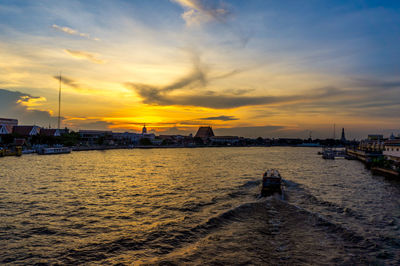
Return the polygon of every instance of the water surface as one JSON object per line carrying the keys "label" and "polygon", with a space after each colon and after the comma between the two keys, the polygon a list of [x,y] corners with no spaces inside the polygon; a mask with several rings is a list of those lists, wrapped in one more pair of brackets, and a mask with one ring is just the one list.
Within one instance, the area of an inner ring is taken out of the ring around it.
{"label": "water surface", "polygon": [[[108,263],[139,264],[171,263],[216,264],[367,264],[376,263],[399,265],[400,258],[400,183],[371,175],[360,162],[343,160],[327,161],[321,159],[316,148],[258,147],[252,148],[145,149],[75,152],[70,154],[47,156],[29,155],[0,158],[0,247],[0,263],[21,264],[47,263],[52,264]],[[278,168],[286,181],[285,197],[258,198],[261,175],[267,168]]]}

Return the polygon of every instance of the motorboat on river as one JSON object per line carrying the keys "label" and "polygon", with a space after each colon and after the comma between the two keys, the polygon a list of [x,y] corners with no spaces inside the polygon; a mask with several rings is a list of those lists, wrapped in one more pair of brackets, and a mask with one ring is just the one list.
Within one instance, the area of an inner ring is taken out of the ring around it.
{"label": "motorboat on river", "polygon": [[278,170],[274,169],[270,169],[265,172],[263,176],[262,183],[261,195],[264,196],[268,196],[273,194],[276,193],[282,194],[282,179],[280,174]]}

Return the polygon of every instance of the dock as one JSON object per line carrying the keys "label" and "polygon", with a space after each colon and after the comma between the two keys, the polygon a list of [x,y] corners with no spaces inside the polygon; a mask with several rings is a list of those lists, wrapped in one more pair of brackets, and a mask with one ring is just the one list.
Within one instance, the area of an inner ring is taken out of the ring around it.
{"label": "dock", "polygon": [[375,160],[379,160],[383,159],[383,154],[379,152],[367,152],[362,150],[354,149],[348,149],[347,148],[346,153],[350,158],[355,159],[356,159],[363,162],[368,165],[372,163]]}
{"label": "dock", "polygon": [[400,177],[400,173],[394,170],[390,169],[383,168],[379,167],[371,167],[371,172],[375,175],[379,175],[390,178],[398,178]]}

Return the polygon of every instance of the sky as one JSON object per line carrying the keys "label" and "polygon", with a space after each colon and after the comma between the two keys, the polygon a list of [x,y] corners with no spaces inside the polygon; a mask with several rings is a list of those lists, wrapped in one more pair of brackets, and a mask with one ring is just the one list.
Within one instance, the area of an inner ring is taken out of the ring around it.
{"label": "sky", "polygon": [[344,127],[348,139],[365,137],[369,134],[400,134],[400,1],[335,0],[282,1],[256,0],[178,0],[50,1],[0,0],[0,117],[19,119],[19,124],[57,127],[59,82],[61,77],[62,98],[61,105],[62,126],[75,130],[90,129],[138,132],[143,125],[157,134],[184,134],[195,133],[199,126],[212,126],[216,135],[236,135],[248,137],[299,137],[328,138],[333,136],[333,124],[337,130],[336,137]]}

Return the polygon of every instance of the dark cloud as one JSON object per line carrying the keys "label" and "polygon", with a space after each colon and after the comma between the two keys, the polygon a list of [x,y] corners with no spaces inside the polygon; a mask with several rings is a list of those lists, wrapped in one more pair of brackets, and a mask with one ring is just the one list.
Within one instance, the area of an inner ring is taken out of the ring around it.
{"label": "dark cloud", "polygon": [[[67,86],[73,89],[75,89],[75,91],[82,93],[89,93],[93,91],[94,91],[94,89],[85,84],[83,84],[72,78],[64,75],[63,76],[62,74],[61,79],[62,84]],[[58,81],[59,81],[60,77],[59,75],[57,75],[55,76],[52,77]]]}
{"label": "dark cloud", "polygon": [[69,125],[67,126],[75,129],[92,130],[110,130],[110,126],[114,126],[114,123],[104,121],[95,119],[84,119],[86,120],[78,119],[71,119],[65,122]]}
{"label": "dark cloud", "polygon": [[233,108],[248,105],[257,105],[266,103],[277,100],[273,97],[256,97],[242,96],[238,96],[246,91],[232,90],[233,95],[218,95],[214,92],[209,90],[203,91],[203,95],[171,95],[171,93],[178,90],[189,91],[196,89],[203,88],[207,85],[209,81],[228,77],[240,72],[235,70],[221,75],[210,77],[208,76],[204,66],[202,65],[198,56],[194,53],[193,60],[194,67],[192,71],[186,76],[165,86],[154,86],[146,84],[127,82],[125,86],[135,91],[142,99],[143,103],[159,105],[165,106],[169,105],[192,106],[197,106],[220,109],[227,108]]}
{"label": "dark cloud", "polygon": [[247,89],[232,89],[223,94],[218,94],[209,90],[204,91],[203,94],[198,94],[175,95],[171,95],[171,93],[178,90],[182,90],[186,92],[194,89],[203,88],[207,85],[209,81],[228,77],[241,72],[236,70],[220,75],[212,77],[208,77],[204,67],[201,63],[196,53],[193,57],[194,66],[192,71],[186,76],[165,86],[154,86],[146,84],[136,83],[125,83],[125,86],[135,91],[142,99],[143,103],[166,106],[171,105],[208,107],[209,108],[219,109],[234,108],[244,106],[269,104],[295,100],[302,97],[296,96],[245,96],[244,94],[252,90]]}
{"label": "dark cloud", "polygon": [[[306,113],[337,114],[355,116],[371,116],[375,117],[382,114],[385,110],[393,110],[397,114],[400,110],[400,80],[377,80],[355,79],[351,80],[347,85],[341,87],[329,86],[307,90],[302,92],[302,94],[296,94],[280,96],[270,96],[266,95],[256,96],[250,96],[251,89],[231,89],[225,90],[221,93],[209,90],[198,90],[194,94],[194,89],[203,88],[213,79],[209,77],[197,59],[193,71],[187,76],[164,87],[157,87],[145,84],[127,83],[127,87],[135,90],[142,99],[144,103],[149,104],[165,106],[175,105],[176,106],[191,106],[204,107],[216,109],[226,109],[247,106],[271,106],[279,104],[279,110],[272,110],[280,114]],[[234,75],[238,71],[233,71],[224,75],[216,76],[215,78],[223,78],[227,76]],[[387,113],[385,117],[394,117],[393,113]],[[180,89],[183,93],[171,93]]]}
{"label": "dark cloud", "polygon": [[223,79],[240,73],[244,71],[242,70],[237,69],[233,70],[229,72],[218,75],[217,75],[210,77],[210,80],[217,79]]}
{"label": "dark cloud", "polygon": [[164,135],[189,135],[193,130],[184,129],[184,128],[175,127],[171,127],[166,129],[165,128],[162,130],[160,129],[157,133],[157,134]]}
{"label": "dark cloud", "polygon": [[226,121],[239,120],[239,119],[233,116],[228,116],[222,115],[220,116],[212,117],[200,118],[200,120],[209,120],[218,121],[216,120],[222,121]]}
{"label": "dark cloud", "polygon": [[[62,75],[61,78],[62,85],[63,84],[77,89],[78,88],[80,87],[79,83],[71,78],[67,77]],[[58,75],[52,77],[55,78],[53,79],[60,80],[60,76]]]}
{"label": "dark cloud", "polygon": [[208,79],[206,74],[205,67],[201,64],[200,59],[196,53],[192,54],[193,67],[192,71],[187,75],[170,84],[161,87],[138,83],[126,83],[125,85],[130,88],[136,91],[142,98],[144,103],[149,104],[170,105],[161,103],[165,102],[167,94],[174,91],[182,89],[187,89],[203,87],[207,84]]}
{"label": "dark cloud", "polygon": [[178,123],[181,125],[196,126],[209,125],[210,123],[206,120],[186,120],[182,121],[178,121]]}
{"label": "dark cloud", "polygon": [[164,105],[181,105],[205,107],[209,108],[218,109],[227,109],[248,106],[260,105],[271,104],[275,103],[284,102],[296,99],[296,97],[287,96],[279,97],[262,97],[242,96],[220,95],[188,95],[186,96],[176,96],[166,97],[160,100],[157,104]]}
{"label": "dark cloud", "polygon": [[2,117],[7,118],[13,118],[18,119],[20,124],[32,125],[34,124],[42,126],[47,126],[50,124],[54,126],[57,124],[57,117],[53,117],[48,111],[34,110],[28,110],[28,108],[21,103],[25,102],[29,102],[30,99],[39,99],[39,97],[32,96],[28,94],[15,91],[11,91],[3,89],[0,89],[0,113]]}
{"label": "dark cloud", "polygon": [[381,80],[363,79],[353,79],[353,81],[352,85],[364,88],[381,89],[389,90],[394,89],[400,89],[400,80],[396,80],[388,81]]}
{"label": "dark cloud", "polygon": [[281,126],[254,126],[252,127],[242,127],[220,128],[213,128],[213,130],[215,134],[220,136],[225,135],[233,135],[249,137],[271,137],[279,135],[282,135],[282,131],[287,129],[285,127]]}
{"label": "dark cloud", "polygon": [[253,89],[228,89],[223,92],[225,93],[235,95],[240,96],[238,95],[243,95],[251,92],[255,90]]}
{"label": "dark cloud", "polygon": [[[334,87],[328,87],[311,90],[303,95],[275,96],[250,96],[242,95],[246,91],[232,90],[233,94],[225,94],[207,93],[210,91],[206,91],[205,95],[194,94],[184,95],[169,95],[168,92],[172,90],[182,89],[189,85],[194,85],[198,80],[197,76],[189,75],[193,79],[185,78],[185,86],[176,86],[176,84],[182,84],[182,82],[176,82],[163,88],[159,88],[152,86],[143,84],[131,83],[126,83],[126,86],[136,91],[146,104],[152,104],[166,106],[170,105],[187,106],[196,106],[217,109],[224,109],[235,108],[245,106],[249,106],[264,105],[297,101],[304,101],[329,97],[336,96],[342,94],[341,90]],[[189,82],[186,80],[192,80]]]}
{"label": "dark cloud", "polygon": [[144,85],[129,84],[127,85],[135,89],[146,104],[153,104],[165,106],[173,105],[184,106],[196,106],[217,109],[227,109],[245,106],[263,105],[291,101],[302,98],[298,96],[248,96],[220,95],[181,95],[173,96],[162,94],[155,88]]}
{"label": "dark cloud", "polygon": [[[376,119],[380,117],[385,118],[396,118],[400,112],[400,88],[397,88],[396,82],[368,81],[369,87],[366,82],[363,87],[337,88],[331,87],[316,89],[309,91],[303,100],[291,102],[288,104],[284,103],[279,106],[279,109],[274,109],[275,115],[309,114],[309,115],[318,114],[355,117],[360,117]],[[270,111],[257,110],[261,117],[264,113],[269,116]]]}

